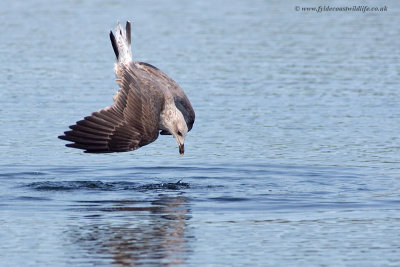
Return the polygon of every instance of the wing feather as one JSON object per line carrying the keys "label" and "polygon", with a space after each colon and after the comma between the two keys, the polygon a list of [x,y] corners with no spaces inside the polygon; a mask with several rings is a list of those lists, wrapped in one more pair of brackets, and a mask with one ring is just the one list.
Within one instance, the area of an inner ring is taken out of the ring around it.
{"label": "wing feather", "polygon": [[85,150],[87,153],[99,153],[131,151],[148,144],[157,139],[158,135],[158,126],[160,113],[163,105],[163,97],[156,85],[148,82],[148,77],[142,77],[140,72],[135,71],[135,67],[133,63],[129,65],[121,64],[118,71],[120,75],[120,89],[116,96],[114,104],[99,111],[93,113],[75,124],[70,126],[71,131],[66,131],[63,136],[58,137],[61,139],[73,142],[66,146]]}

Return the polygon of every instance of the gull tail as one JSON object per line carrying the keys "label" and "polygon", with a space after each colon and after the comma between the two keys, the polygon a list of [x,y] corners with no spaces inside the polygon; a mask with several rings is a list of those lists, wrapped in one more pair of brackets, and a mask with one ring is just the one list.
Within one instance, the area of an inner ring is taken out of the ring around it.
{"label": "gull tail", "polygon": [[131,42],[131,24],[128,20],[126,23],[126,29],[124,30],[121,26],[119,22],[118,21],[117,27],[115,30],[115,35],[111,30],[110,33],[110,38],[113,49],[117,59],[118,63],[124,63],[126,64],[132,61]]}

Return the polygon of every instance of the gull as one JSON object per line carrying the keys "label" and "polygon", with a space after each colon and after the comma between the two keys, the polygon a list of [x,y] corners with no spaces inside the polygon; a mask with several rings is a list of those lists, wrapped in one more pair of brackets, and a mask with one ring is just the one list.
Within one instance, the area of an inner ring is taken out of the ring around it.
{"label": "gull", "polygon": [[193,108],[187,96],[177,83],[156,67],[144,62],[133,61],[131,49],[131,24],[128,20],[124,31],[119,22],[115,31],[115,35],[110,31],[111,42],[116,58],[114,69],[119,90],[113,98],[113,104],[90,115],[70,126],[70,130],[57,138],[72,142],[65,146],[84,150],[87,153],[104,153],[132,151],[151,143],[157,139],[159,135],[172,135],[177,141],[180,155],[184,155],[184,141],[187,134],[193,127],[195,116]]}

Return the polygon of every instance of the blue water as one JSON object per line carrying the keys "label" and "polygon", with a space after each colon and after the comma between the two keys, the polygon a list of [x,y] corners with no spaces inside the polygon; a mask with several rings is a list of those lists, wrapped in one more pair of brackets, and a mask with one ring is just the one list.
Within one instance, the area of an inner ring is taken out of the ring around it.
{"label": "blue water", "polygon": [[[307,5],[296,1],[201,1],[106,1],[15,1],[0,3],[0,75],[0,242],[0,261],[2,266],[158,266],[162,265],[209,266],[400,266],[400,88],[400,4],[396,1],[352,1],[351,5],[387,6],[387,12],[317,12],[296,11],[295,6],[310,7],[324,5],[326,1],[308,1]],[[133,54],[135,59],[153,64],[171,76],[184,88],[196,112],[196,121],[186,140],[184,156],[180,158],[176,142],[171,136],[160,136],[157,141],[136,151],[117,154],[93,155],[67,148],[57,137],[71,124],[92,112],[111,104],[117,87],[113,71],[114,55],[108,37],[109,30],[114,28],[117,20],[133,22]],[[349,5],[348,1],[331,1],[330,6]]]}

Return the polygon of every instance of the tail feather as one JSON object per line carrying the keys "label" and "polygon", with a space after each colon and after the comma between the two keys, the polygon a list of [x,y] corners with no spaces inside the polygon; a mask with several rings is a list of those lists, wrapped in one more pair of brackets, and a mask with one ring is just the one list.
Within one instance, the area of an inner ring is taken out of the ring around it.
{"label": "tail feather", "polygon": [[115,37],[112,31],[110,31],[110,38],[112,45],[113,49],[117,59],[119,58],[119,54],[117,45]]}
{"label": "tail feather", "polygon": [[117,27],[115,30],[115,35],[111,30],[110,33],[110,38],[113,49],[117,59],[118,63],[128,63],[132,61],[131,42],[131,23],[127,20],[125,32],[122,28],[119,22],[118,21]]}
{"label": "tail feather", "polygon": [[129,46],[131,46],[131,25],[130,21],[127,21],[126,24],[126,35]]}

